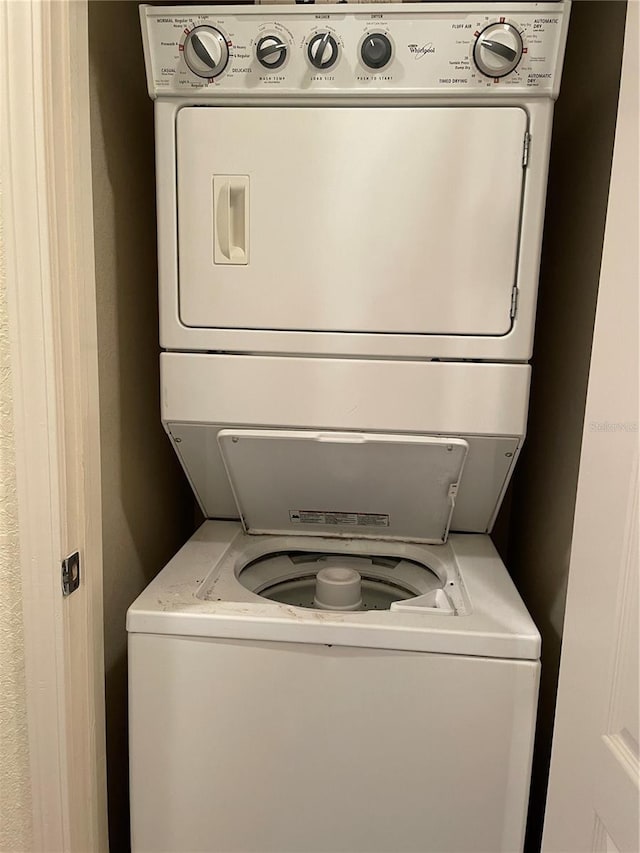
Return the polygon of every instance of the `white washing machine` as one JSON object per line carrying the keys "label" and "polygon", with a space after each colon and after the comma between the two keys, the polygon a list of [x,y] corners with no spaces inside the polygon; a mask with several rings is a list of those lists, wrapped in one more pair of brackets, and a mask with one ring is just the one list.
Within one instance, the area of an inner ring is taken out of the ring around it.
{"label": "white washing machine", "polygon": [[[132,842],[133,851],[218,851],[226,853],[373,853],[465,851],[473,853],[521,850],[526,816],[539,675],[540,638],[488,536],[454,534],[441,546],[353,539],[247,534],[239,523],[207,521],[146,590],[129,611],[130,743]],[[364,599],[357,611],[313,608],[319,571],[329,575],[319,596],[326,601]],[[355,573],[363,580],[352,597]]]}
{"label": "white washing machine", "polygon": [[539,674],[540,637],[488,537],[526,432],[531,345],[552,105],[558,86],[568,15],[567,3],[552,3],[141,8],[149,90],[156,103],[163,423],[208,520],[128,610],[132,850],[228,853],[509,853],[523,848]]}

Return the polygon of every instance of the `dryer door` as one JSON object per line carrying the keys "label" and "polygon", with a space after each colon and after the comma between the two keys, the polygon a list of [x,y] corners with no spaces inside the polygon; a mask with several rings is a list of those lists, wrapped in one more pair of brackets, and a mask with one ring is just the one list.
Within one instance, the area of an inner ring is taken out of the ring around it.
{"label": "dryer door", "polygon": [[523,177],[523,144],[528,122],[525,110],[515,107],[374,107],[342,108],[184,107],[177,117],[177,171],[180,317],[187,327],[499,336],[510,331],[512,294],[516,279]]}

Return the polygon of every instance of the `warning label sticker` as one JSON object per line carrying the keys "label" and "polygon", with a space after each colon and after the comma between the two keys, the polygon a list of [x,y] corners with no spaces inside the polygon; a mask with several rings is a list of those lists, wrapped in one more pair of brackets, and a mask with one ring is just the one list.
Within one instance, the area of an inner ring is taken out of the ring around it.
{"label": "warning label sticker", "polygon": [[370,513],[300,510],[290,510],[289,515],[291,523],[343,526],[389,527],[389,514]]}

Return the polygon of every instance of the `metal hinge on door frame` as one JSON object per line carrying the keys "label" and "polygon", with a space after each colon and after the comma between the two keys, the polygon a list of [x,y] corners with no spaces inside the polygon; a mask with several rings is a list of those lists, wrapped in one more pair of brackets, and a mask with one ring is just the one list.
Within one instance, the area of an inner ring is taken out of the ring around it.
{"label": "metal hinge on door frame", "polygon": [[518,287],[514,286],[512,289],[511,299],[510,316],[512,320],[515,318],[517,312],[518,294]]}
{"label": "metal hinge on door frame", "polygon": [[63,596],[67,597],[79,587],[80,583],[80,556],[78,550],[62,560],[61,569],[61,579]]}
{"label": "metal hinge on door frame", "polygon": [[523,154],[522,163],[523,167],[527,167],[529,160],[529,153],[531,136],[529,132],[527,131],[524,136],[523,149]]}

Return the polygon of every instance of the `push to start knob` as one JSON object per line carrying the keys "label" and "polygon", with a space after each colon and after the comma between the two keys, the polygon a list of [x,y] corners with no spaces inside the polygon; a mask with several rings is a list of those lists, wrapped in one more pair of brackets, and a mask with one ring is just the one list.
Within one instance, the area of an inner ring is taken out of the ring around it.
{"label": "push to start knob", "polygon": [[393,52],[393,48],[390,40],[384,33],[372,33],[365,38],[361,45],[360,51],[362,62],[368,67],[374,69],[379,69],[383,68],[390,62]]}
{"label": "push to start knob", "polygon": [[495,78],[504,77],[513,71],[519,63],[523,54],[523,43],[520,33],[514,25],[506,23],[494,23],[485,28],[477,37],[473,53],[475,64],[484,75]]}
{"label": "push to start knob", "polygon": [[268,35],[259,40],[256,47],[256,55],[258,60],[263,67],[270,69],[276,69],[281,67],[287,59],[287,46],[279,36],[273,35]]}
{"label": "push to start knob", "polygon": [[334,37],[328,32],[320,32],[312,37],[308,45],[308,57],[311,65],[323,71],[330,68],[337,62],[339,51],[338,45]]}
{"label": "push to start knob", "polygon": [[209,79],[218,76],[225,68],[229,60],[229,50],[225,36],[218,30],[209,26],[198,26],[189,32],[184,42],[184,55],[186,63],[192,72],[198,76]]}

